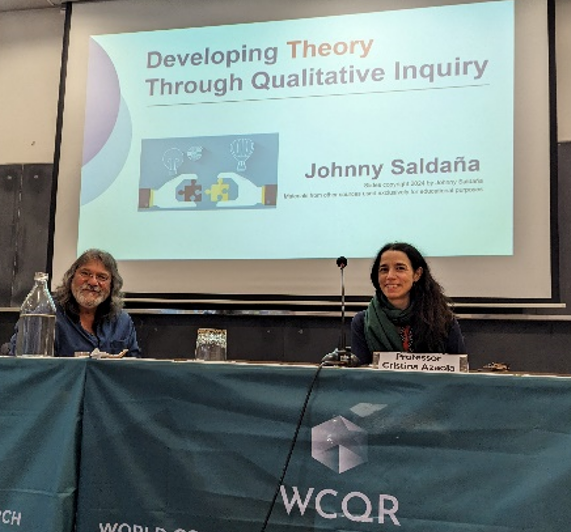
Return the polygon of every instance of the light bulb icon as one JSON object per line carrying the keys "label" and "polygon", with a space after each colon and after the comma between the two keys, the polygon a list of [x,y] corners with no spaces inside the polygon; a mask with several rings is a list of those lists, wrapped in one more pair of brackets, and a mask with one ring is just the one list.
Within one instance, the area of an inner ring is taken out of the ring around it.
{"label": "light bulb icon", "polygon": [[176,176],[180,167],[184,160],[184,156],[181,150],[177,148],[170,148],[164,152],[162,159],[164,165],[167,169],[169,173],[169,176]]}
{"label": "light bulb icon", "polygon": [[237,170],[238,172],[246,170],[246,161],[250,158],[254,151],[254,143],[251,139],[245,138],[241,138],[233,141],[230,145],[230,151],[233,157],[238,161]]}

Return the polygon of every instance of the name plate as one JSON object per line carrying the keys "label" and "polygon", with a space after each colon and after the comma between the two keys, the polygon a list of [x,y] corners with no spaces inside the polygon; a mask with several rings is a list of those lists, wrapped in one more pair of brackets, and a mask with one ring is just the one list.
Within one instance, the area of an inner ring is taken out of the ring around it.
{"label": "name plate", "polygon": [[397,371],[418,372],[425,372],[468,373],[468,358],[467,354],[418,353],[394,352],[374,352],[371,366],[376,369]]}

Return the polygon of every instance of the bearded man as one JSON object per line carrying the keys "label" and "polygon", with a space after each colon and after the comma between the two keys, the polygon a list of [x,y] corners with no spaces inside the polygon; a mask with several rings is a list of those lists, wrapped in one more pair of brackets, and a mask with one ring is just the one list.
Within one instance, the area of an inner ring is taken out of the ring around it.
{"label": "bearded man", "polygon": [[[97,249],[89,249],[82,254],[71,266],[64,275],[60,286],[56,288],[53,297],[57,309],[54,351],[56,357],[73,357],[76,352],[93,352],[96,348],[102,352],[115,355],[125,352],[124,356],[140,357],[141,353],[137,341],[135,328],[131,318],[123,309],[123,301],[121,291],[123,280],[119,273],[116,261],[110,253]],[[11,354],[14,353],[16,333],[11,341]]]}

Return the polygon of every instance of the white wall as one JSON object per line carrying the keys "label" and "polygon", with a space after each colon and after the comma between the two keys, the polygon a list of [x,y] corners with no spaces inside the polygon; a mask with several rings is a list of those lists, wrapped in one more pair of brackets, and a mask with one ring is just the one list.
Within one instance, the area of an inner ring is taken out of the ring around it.
{"label": "white wall", "polygon": [[54,151],[64,16],[59,9],[50,8],[46,9],[0,13],[0,164],[23,163],[53,163]]}
{"label": "white wall", "polygon": [[[56,124],[64,16],[58,7],[37,10],[0,13],[0,164],[21,163],[53,163],[55,130]],[[560,142],[571,141],[571,0],[556,0],[557,32],[556,48],[558,83],[558,129]]]}

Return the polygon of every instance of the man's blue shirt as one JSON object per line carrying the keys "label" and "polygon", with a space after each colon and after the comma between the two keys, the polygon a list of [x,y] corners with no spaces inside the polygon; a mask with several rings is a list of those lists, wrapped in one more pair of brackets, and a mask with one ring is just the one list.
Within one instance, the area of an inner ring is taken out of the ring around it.
{"label": "man's blue shirt", "polygon": [[56,331],[54,349],[56,356],[63,357],[73,357],[75,352],[79,351],[90,352],[97,348],[101,351],[116,355],[124,349],[130,349],[126,356],[137,357],[142,356],[137,342],[135,328],[131,318],[124,310],[114,318],[102,320],[96,324],[95,334],[88,333],[81,325],[78,316],[66,314],[61,307],[57,304]]}

